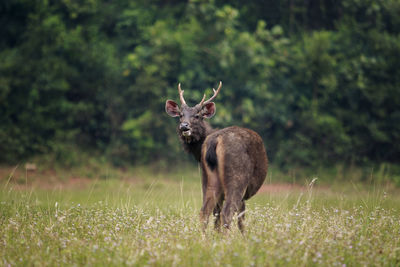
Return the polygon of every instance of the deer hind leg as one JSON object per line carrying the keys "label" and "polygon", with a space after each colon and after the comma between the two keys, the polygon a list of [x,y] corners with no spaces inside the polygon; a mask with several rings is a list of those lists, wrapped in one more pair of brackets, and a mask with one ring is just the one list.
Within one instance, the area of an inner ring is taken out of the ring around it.
{"label": "deer hind leg", "polygon": [[[242,233],[244,229],[243,225],[245,206],[244,197],[249,179],[249,174],[245,173],[238,173],[237,168],[235,173],[235,169],[231,169],[225,173],[228,173],[224,178],[224,189],[225,201],[221,213],[223,226],[228,229],[229,229],[233,216],[236,212],[238,216],[238,227]],[[244,167],[238,170],[245,170],[245,166],[241,166]],[[239,164],[235,165],[238,166]]]}
{"label": "deer hind leg", "polygon": [[222,197],[222,189],[216,173],[217,172],[207,171],[207,183],[205,187],[205,191],[203,197],[203,205],[200,212],[200,220],[203,225],[203,232],[207,228],[208,224],[209,217],[213,211],[218,211],[219,202]]}
{"label": "deer hind leg", "polygon": [[[242,194],[238,193],[230,194],[228,192],[225,202],[224,202],[221,214],[222,216],[222,220],[223,226],[227,229],[229,229],[231,224],[232,218],[235,213],[240,213],[240,212],[243,208],[244,207],[242,199]],[[240,225],[241,223],[241,218],[240,220]]]}
{"label": "deer hind leg", "polygon": [[244,232],[244,226],[243,222],[245,218],[245,204],[244,200],[242,200],[241,205],[241,206],[238,211],[238,225],[239,229],[243,234]]}
{"label": "deer hind leg", "polygon": [[219,198],[217,203],[214,209],[213,214],[215,218],[214,225],[214,229],[218,231],[220,231],[221,225],[221,211],[223,203],[223,196],[222,193],[220,198]]}

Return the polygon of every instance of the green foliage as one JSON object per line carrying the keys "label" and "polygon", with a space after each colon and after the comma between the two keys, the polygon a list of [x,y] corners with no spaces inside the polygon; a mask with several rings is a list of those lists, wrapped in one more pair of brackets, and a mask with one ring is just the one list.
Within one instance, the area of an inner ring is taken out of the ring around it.
{"label": "green foliage", "polygon": [[166,98],[177,99],[177,85],[180,81],[190,104],[198,103],[205,89],[208,95],[219,80],[223,81],[223,89],[217,100],[217,115],[212,121],[213,126],[222,127],[234,124],[254,129],[263,136],[271,161],[281,167],[344,163],[397,162],[400,157],[400,64],[398,60],[400,53],[400,3],[396,0],[385,1],[375,0],[363,1],[353,0],[312,3],[301,1],[194,1],[120,1],[113,3],[101,0],[51,2],[18,0],[0,4],[0,22],[7,26],[0,29],[0,162],[14,162],[41,153],[52,151],[61,154],[72,145],[98,150],[108,156],[116,164],[131,163],[146,163],[156,160],[176,161],[185,158],[174,130],[176,123],[165,115],[164,106]]}

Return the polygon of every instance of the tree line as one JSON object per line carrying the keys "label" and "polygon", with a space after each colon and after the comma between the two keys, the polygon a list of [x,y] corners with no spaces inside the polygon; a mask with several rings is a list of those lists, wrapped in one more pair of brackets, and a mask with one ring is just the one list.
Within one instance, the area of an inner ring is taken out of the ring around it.
{"label": "tree line", "polygon": [[156,160],[176,161],[184,158],[175,130],[176,125],[164,112],[165,99],[178,99],[177,84],[182,84],[188,104],[196,104],[205,92],[209,95],[221,79],[223,87],[217,101],[217,114],[211,121],[212,126],[221,127],[235,124],[256,130],[263,137],[271,161],[280,166],[311,166],[317,164],[384,162],[399,163],[400,155],[400,0],[373,0],[313,1],[288,0],[278,1],[260,0],[240,1],[194,0],[182,1],[140,0],[136,1],[78,0],[7,0],[0,4],[0,90],[0,162],[15,162],[45,153],[53,153],[62,159],[72,148],[97,150],[116,163],[147,163]]}

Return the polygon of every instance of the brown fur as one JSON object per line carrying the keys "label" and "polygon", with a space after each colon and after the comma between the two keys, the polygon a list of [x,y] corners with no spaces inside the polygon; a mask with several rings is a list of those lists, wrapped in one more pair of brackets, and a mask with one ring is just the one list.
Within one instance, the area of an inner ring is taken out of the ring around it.
{"label": "brown fur", "polygon": [[[225,228],[229,228],[233,215],[238,213],[238,227],[242,232],[245,207],[245,201],[254,195],[264,182],[268,167],[268,160],[262,139],[257,133],[249,129],[233,126],[218,130],[213,130],[203,119],[213,117],[215,110],[214,102],[208,103],[206,107],[200,104],[189,108],[185,103],[179,110],[175,102],[168,100],[166,104],[166,112],[173,117],[179,116],[181,123],[178,127],[178,134],[186,151],[192,154],[201,165],[202,175],[203,204],[200,213],[200,219],[205,230],[208,223],[208,219],[212,211],[215,217],[215,227],[218,231],[222,223]],[[190,136],[184,135],[190,128]]]}
{"label": "brown fur", "polygon": [[[243,223],[245,207],[244,201],[248,199],[256,193],[263,183],[267,174],[268,162],[262,139],[256,132],[248,129],[232,126],[214,132],[206,137],[202,148],[203,152],[202,161],[203,171],[205,168],[206,177],[203,182],[208,183],[215,177],[209,175],[209,166],[207,166],[205,159],[207,144],[216,140],[217,167],[217,171],[220,187],[216,188],[207,186],[203,187],[206,191],[204,194],[202,213],[202,217],[207,219],[210,214],[210,208],[207,206],[215,203],[207,198],[212,195],[221,196],[224,201],[218,220],[222,220],[223,225],[228,229],[233,215],[236,211],[240,216],[238,220],[239,228],[243,231]],[[215,191],[212,193],[207,191]]]}

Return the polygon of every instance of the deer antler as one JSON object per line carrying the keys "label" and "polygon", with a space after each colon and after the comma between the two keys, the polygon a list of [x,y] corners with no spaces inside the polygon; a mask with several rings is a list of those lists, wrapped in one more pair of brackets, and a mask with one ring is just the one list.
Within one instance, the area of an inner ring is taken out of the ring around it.
{"label": "deer antler", "polygon": [[181,83],[178,84],[178,89],[181,103],[182,105],[186,105],[187,106],[186,102],[185,101],[183,96],[184,90],[181,89]]}
{"label": "deer antler", "polygon": [[218,95],[220,90],[222,86],[222,81],[220,81],[219,85],[216,91],[213,87],[213,92],[214,92],[213,96],[206,101],[204,102],[206,95],[204,94],[203,98],[199,104],[201,106],[202,106],[209,103]]}

